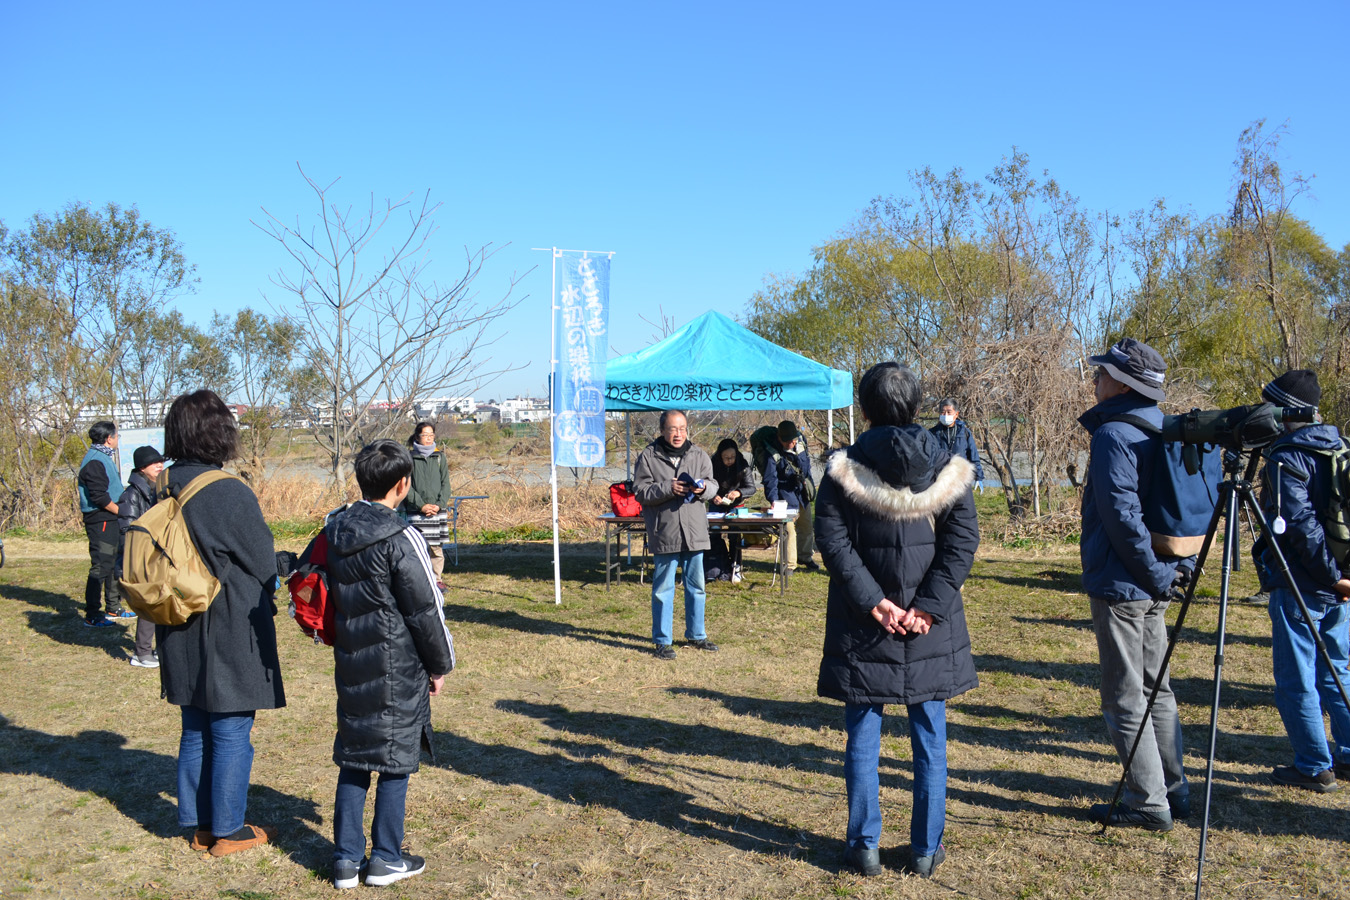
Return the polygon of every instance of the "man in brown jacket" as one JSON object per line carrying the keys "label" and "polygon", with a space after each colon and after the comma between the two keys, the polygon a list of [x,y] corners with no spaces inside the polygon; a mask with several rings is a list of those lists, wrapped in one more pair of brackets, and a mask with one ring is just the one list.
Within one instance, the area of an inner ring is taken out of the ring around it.
{"label": "man in brown jacket", "polygon": [[677,410],[666,410],[660,417],[660,435],[640,453],[634,467],[634,492],[643,509],[648,542],[655,561],[652,585],[653,638],[658,658],[672,661],[676,656],[672,646],[674,587],[676,568],[682,565],[684,576],[686,639],[693,648],[716,652],[717,646],[707,639],[704,624],[705,595],[702,553],[710,547],[706,509],[703,499],[709,484],[715,485],[711,460],[706,452],[689,441],[686,415]]}

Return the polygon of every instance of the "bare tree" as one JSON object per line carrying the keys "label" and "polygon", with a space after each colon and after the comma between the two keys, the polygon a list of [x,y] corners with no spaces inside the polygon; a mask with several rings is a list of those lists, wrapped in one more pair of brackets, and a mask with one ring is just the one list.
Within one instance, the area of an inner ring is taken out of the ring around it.
{"label": "bare tree", "polygon": [[56,215],[34,214],[25,230],[0,236],[0,269],[4,269],[5,314],[0,341],[8,346],[7,358],[16,362],[17,377],[7,372],[0,412],[15,441],[11,481],[19,485],[28,503],[24,518],[35,522],[46,511],[54,473],[83,430],[82,415],[91,406],[110,408],[124,385],[116,382],[123,344],[134,322],[194,288],[194,267],[187,263],[178,240],[170,230],[153,228],[134,206],[127,209],[111,203],[100,209],[73,202]]}
{"label": "bare tree", "polygon": [[[366,441],[392,433],[394,423],[409,412],[420,394],[463,388],[488,374],[482,368],[489,360],[481,354],[495,339],[488,330],[519,301],[510,296],[519,279],[513,275],[502,297],[482,304],[471,289],[485,262],[495,253],[490,244],[466,253],[463,273],[448,287],[425,279],[430,265],[429,246],[440,204],[431,202],[429,191],[418,204],[409,197],[377,205],[372,195],[366,211],[340,206],[333,195],[337,180],[323,186],[299,169],[318,203],[317,221],[306,229],[299,218],[290,226],[264,208],[264,220],[253,223],[278,242],[294,263],[294,269],[281,268],[272,282],[291,295],[295,305],[289,314],[299,331],[298,341],[318,394],[314,418],[314,437],[330,456],[334,483],[344,482],[346,459]],[[388,241],[382,252],[376,241]]]}

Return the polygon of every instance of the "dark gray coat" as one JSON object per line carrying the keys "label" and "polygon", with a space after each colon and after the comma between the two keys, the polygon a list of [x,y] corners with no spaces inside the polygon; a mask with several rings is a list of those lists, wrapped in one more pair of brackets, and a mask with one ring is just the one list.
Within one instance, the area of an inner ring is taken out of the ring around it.
{"label": "dark gray coat", "polygon": [[[213,713],[231,713],[284,707],[286,702],[280,672],[274,619],[277,609],[273,600],[277,574],[273,540],[253,492],[241,481],[232,478],[208,485],[185,505],[184,517],[195,545],[222,587],[207,611],[178,626],[156,626],[163,695],[174,705],[195,707]],[[169,489],[175,496],[195,476],[217,467],[184,459],[169,467]]]}
{"label": "dark gray coat", "polygon": [[[692,443],[681,457],[673,457],[662,447],[658,438],[640,453],[634,467],[634,493],[642,506],[649,547],[653,555],[706,550],[710,547],[706,505],[703,498],[710,499],[716,490],[711,459],[705,451]],[[671,483],[682,473],[688,473],[691,478],[708,482],[705,494],[690,503],[675,495]]]}
{"label": "dark gray coat", "polygon": [[[937,439],[920,426],[870,428],[855,444],[830,456],[815,507],[815,541],[830,575],[823,656],[818,679],[818,694],[851,703],[913,703],[948,699],[977,686],[961,592],[978,544],[978,527],[972,494],[973,468],[967,460],[951,456]],[[883,598],[930,613],[935,621],[927,635],[890,635],[872,618],[871,611]]]}
{"label": "dark gray coat", "polygon": [[398,775],[417,771],[422,748],[431,753],[430,675],[443,676],[454,668],[453,644],[445,624],[440,593],[436,588],[425,539],[388,507],[364,501],[352,505],[328,524],[328,587],[335,606],[335,674],[338,730],[332,758],[340,767]]}

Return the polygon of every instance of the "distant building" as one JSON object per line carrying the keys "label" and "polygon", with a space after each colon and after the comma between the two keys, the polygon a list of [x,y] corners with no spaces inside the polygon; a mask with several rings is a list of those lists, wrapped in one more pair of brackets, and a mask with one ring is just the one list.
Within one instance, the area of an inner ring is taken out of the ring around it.
{"label": "distant building", "polygon": [[444,416],[466,416],[475,414],[476,405],[472,396],[446,396],[438,397],[419,398],[415,401],[414,406],[417,418],[421,420],[438,418]]}
{"label": "distant building", "polygon": [[499,404],[500,414],[500,421],[504,424],[508,424],[547,421],[552,418],[547,398],[532,398],[524,397],[505,400]]}

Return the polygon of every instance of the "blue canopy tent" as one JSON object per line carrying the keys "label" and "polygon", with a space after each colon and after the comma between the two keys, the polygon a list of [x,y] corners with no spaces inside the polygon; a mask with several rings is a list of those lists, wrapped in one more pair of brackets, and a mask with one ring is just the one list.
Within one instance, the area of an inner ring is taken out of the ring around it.
{"label": "blue canopy tent", "polygon": [[834,369],[772,343],[719,312],[709,311],[660,341],[644,349],[609,360],[606,366],[606,410],[628,412],[673,409],[694,410],[780,410],[799,409],[828,410],[829,430],[833,431],[833,409],[848,407],[850,442],[853,438],[851,373]]}
{"label": "blue canopy tent", "polygon": [[732,410],[801,409],[832,410],[853,405],[851,373],[834,369],[776,345],[716,311],[708,311],[659,342],[641,350],[608,361],[606,367],[606,409],[610,411],[660,411],[668,408]]}

